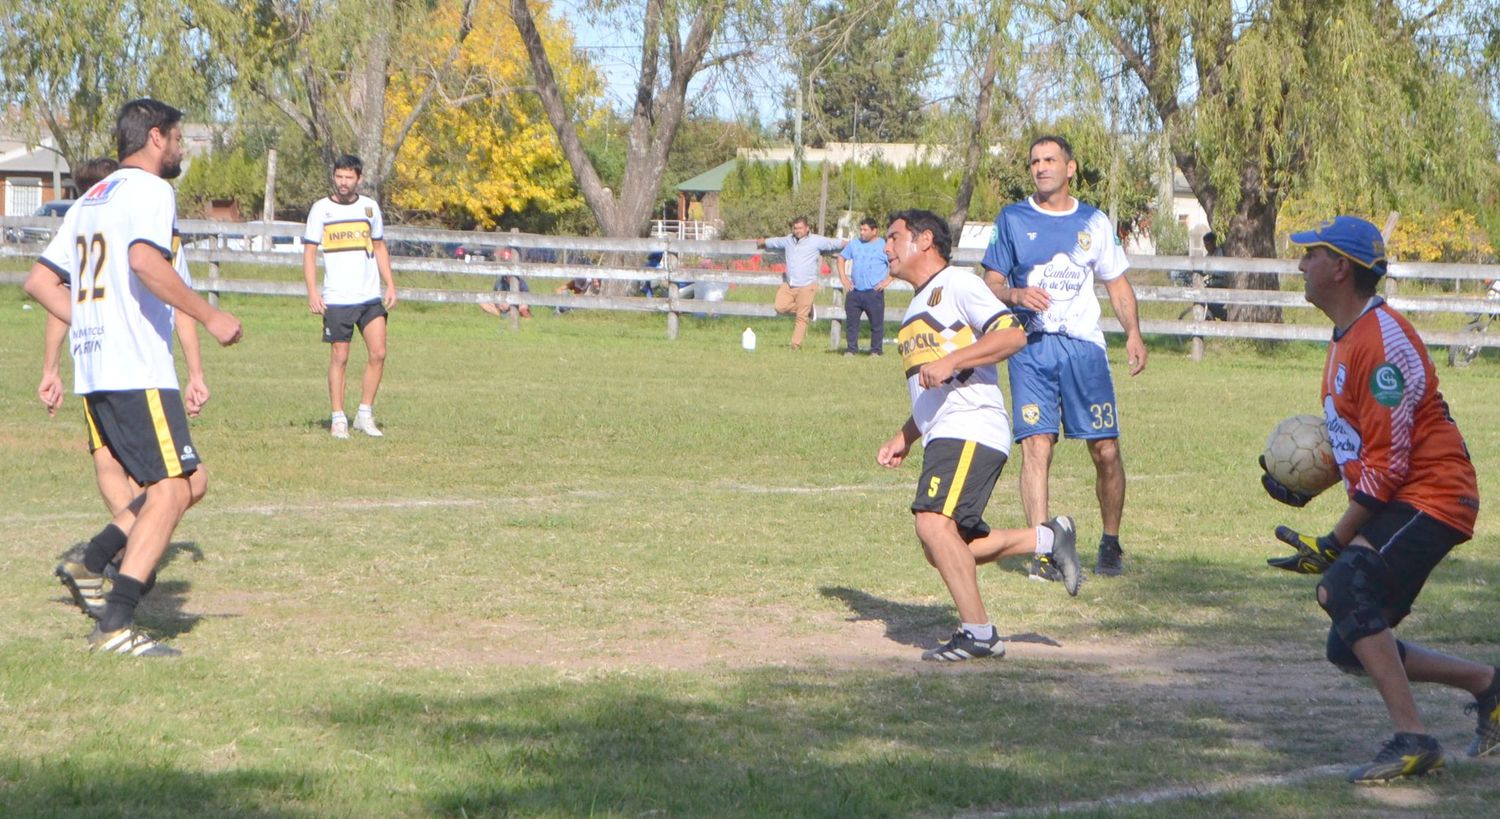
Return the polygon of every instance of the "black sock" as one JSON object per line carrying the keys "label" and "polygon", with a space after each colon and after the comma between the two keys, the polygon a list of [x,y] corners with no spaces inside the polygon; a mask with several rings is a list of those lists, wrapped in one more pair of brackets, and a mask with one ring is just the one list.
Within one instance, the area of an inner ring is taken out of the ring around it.
{"label": "black sock", "polygon": [[1487,689],[1476,696],[1476,700],[1482,699],[1489,696],[1493,696],[1500,693],[1500,665],[1494,668],[1494,677],[1491,684]]}
{"label": "black sock", "polygon": [[1122,551],[1118,539],[1118,535],[1102,534],[1100,541],[1100,546]]}
{"label": "black sock", "polygon": [[116,525],[111,522],[90,540],[84,552],[84,564],[91,573],[100,574],[119,552],[125,548],[127,541],[127,534]]}
{"label": "black sock", "polygon": [[98,627],[101,632],[113,632],[128,626],[133,620],[134,613],[143,595],[144,584],[129,575],[119,574],[114,582],[106,598],[106,609],[100,618]]}

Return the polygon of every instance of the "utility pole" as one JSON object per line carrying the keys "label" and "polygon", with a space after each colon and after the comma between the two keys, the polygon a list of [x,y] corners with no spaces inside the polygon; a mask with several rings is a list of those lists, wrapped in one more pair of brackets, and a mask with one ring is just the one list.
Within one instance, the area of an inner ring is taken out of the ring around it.
{"label": "utility pole", "polygon": [[804,157],[804,152],[802,132],[803,107],[804,103],[802,82],[799,76],[795,95],[794,130],[794,151],[792,171],[792,189],[794,193],[800,190],[801,176],[801,168]]}

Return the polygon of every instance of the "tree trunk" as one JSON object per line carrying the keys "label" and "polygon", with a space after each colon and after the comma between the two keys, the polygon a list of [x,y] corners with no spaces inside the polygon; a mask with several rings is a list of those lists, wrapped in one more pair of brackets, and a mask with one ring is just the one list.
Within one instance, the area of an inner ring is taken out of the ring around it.
{"label": "tree trunk", "polygon": [[[1276,217],[1280,198],[1267,195],[1251,196],[1252,189],[1247,189],[1239,202],[1231,219],[1224,252],[1229,256],[1252,258],[1276,258],[1275,243]],[[1282,321],[1281,308],[1272,306],[1242,305],[1230,304],[1227,309],[1229,321],[1264,322],[1278,323]],[[1279,290],[1279,279],[1276,274],[1239,272],[1234,275],[1233,281],[1235,289],[1268,290]]]}
{"label": "tree trunk", "polygon": [[[665,10],[663,0],[646,0],[643,14],[644,30],[636,92],[628,135],[626,163],[618,194],[605,187],[579,135],[572,105],[566,100],[544,48],[528,0],[510,0],[513,21],[528,54],[540,101],[588,206],[606,236],[637,237],[644,235],[655,205],[668,154],[683,117],[688,87],[695,75],[705,67],[708,48],[723,19],[726,7],[726,0],[710,0],[697,8],[685,39],[679,36],[679,10]],[[666,55],[662,53],[661,40],[667,41]]]}
{"label": "tree trunk", "polygon": [[974,117],[971,122],[964,154],[962,175],[954,203],[954,207],[948,218],[950,233],[956,238],[961,235],[963,225],[967,220],[968,212],[985,149],[985,126],[989,119],[992,106],[993,90],[999,62],[998,55],[999,47],[990,48],[980,77]]}

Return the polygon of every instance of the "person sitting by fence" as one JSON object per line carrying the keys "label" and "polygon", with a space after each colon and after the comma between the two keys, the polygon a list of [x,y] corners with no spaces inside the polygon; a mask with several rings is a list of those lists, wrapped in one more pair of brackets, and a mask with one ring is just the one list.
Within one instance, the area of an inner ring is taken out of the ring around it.
{"label": "person sitting by fence", "polygon": [[[1209,288],[1229,288],[1233,286],[1231,274],[1219,272],[1203,272],[1203,286]],[[1205,310],[1203,320],[1227,321],[1227,305],[1222,303],[1200,303]],[[1204,234],[1203,239],[1206,257],[1222,257],[1226,254],[1218,241],[1217,234],[1211,231]],[[1170,273],[1171,283],[1185,287],[1194,287],[1192,271],[1175,270]],[[1197,305],[1184,310],[1178,317],[1180,321],[1189,316]]]}
{"label": "person sitting by fence", "polygon": [[[512,278],[516,283],[516,292],[526,293],[531,291],[525,279],[518,276],[503,274],[496,278],[493,288],[493,292],[510,292],[512,288],[511,282]],[[486,302],[480,304],[481,309],[490,314],[498,317],[508,314],[511,308],[510,304],[498,304]],[[525,318],[531,318],[531,312],[528,304],[522,303],[517,305],[520,317]],[[512,252],[508,249],[502,252]]]}
{"label": "person sitting by fence", "polygon": [[[576,277],[566,282],[556,289],[555,293],[559,294],[586,295],[598,295],[602,288],[602,281],[598,278]],[[556,307],[556,313],[560,315],[569,312],[572,308],[561,306]]]}

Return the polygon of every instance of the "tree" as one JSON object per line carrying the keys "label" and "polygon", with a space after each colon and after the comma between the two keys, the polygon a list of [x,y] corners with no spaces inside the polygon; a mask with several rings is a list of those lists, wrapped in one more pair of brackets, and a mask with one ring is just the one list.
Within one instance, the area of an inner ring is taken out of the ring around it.
{"label": "tree", "polygon": [[175,0],[12,0],[0,8],[0,91],[29,139],[36,140],[45,132],[70,167],[97,156],[115,156],[111,133],[117,111],[123,103],[149,94],[190,113],[204,110],[218,72],[211,49],[204,48],[201,32],[183,23]]}
{"label": "tree", "polygon": [[[1441,37],[1443,4],[1365,0],[1125,0],[1083,4],[1058,0],[1042,4],[1059,24],[1078,19],[1085,33],[1112,47],[1157,121],[1171,156],[1215,226],[1221,226],[1228,254],[1244,256],[1274,256],[1278,212],[1283,202],[1316,174],[1320,182],[1391,197],[1418,167],[1427,165],[1453,186],[1464,187],[1463,171],[1494,152],[1474,153],[1485,139],[1472,129],[1477,119],[1464,110],[1487,110],[1474,88],[1453,72],[1454,58]],[[1231,307],[1231,319],[1275,318],[1272,308]],[[1240,274],[1240,286],[1275,287],[1266,277]],[[1457,132],[1427,130],[1429,121],[1462,126]],[[1064,41],[1079,34],[1063,25]],[[1433,167],[1433,150],[1444,159]]]}
{"label": "tree", "polygon": [[[920,111],[928,103],[921,92],[932,66],[938,42],[935,23],[896,15],[899,6],[892,0],[831,0],[808,10],[812,19],[806,37],[792,43],[797,62],[797,79],[806,81],[808,92],[805,102],[811,123],[811,143],[817,146],[829,141],[897,142],[914,140],[922,130]],[[791,134],[791,121],[783,125],[784,133]]]}
{"label": "tree", "polygon": [[[364,161],[363,187],[384,202],[386,182],[411,128],[437,97],[473,26],[474,0],[330,0],[321,3],[298,0],[182,0],[213,38],[214,46],[233,69],[239,96],[252,96],[274,107],[321,151],[326,167],[351,148]],[[399,74],[416,83],[417,90],[404,119],[392,126],[388,123],[387,92],[391,77]],[[433,4],[456,7],[448,29],[436,33],[426,26]],[[446,39],[435,60],[430,49],[415,48],[414,41],[429,41],[435,33]]]}
{"label": "tree", "polygon": [[[559,216],[582,207],[573,177],[531,86],[529,66],[505,6],[498,0],[482,0],[475,9],[474,26],[437,92],[444,105],[429,106],[405,141],[390,190],[393,206],[446,216],[451,223],[491,229],[508,213],[532,213]],[[580,100],[579,116],[586,126],[599,119],[599,112],[586,103],[600,94],[600,79],[590,65],[575,55],[567,28],[552,24],[541,31],[549,50],[558,55],[559,79],[570,98]],[[424,75],[400,74],[392,78],[387,109],[389,130],[400,129],[428,86]],[[423,29],[434,35],[413,45],[440,60],[449,32],[458,27],[459,7],[450,4],[434,10]]]}
{"label": "tree", "polygon": [[[745,49],[713,54],[715,39],[725,30],[730,10],[729,0],[644,0],[639,19],[642,39],[634,97],[629,111],[624,172],[616,191],[606,187],[588,151],[576,118],[583,101],[569,96],[555,69],[558,56],[549,53],[533,10],[534,0],[511,0],[511,14],[527,53],[540,100],[589,208],[606,236],[635,237],[643,234],[654,210],[669,155],[687,109],[687,96],[693,80],[705,71],[749,53]],[[608,3],[608,10],[623,12],[623,0],[617,5]]]}

